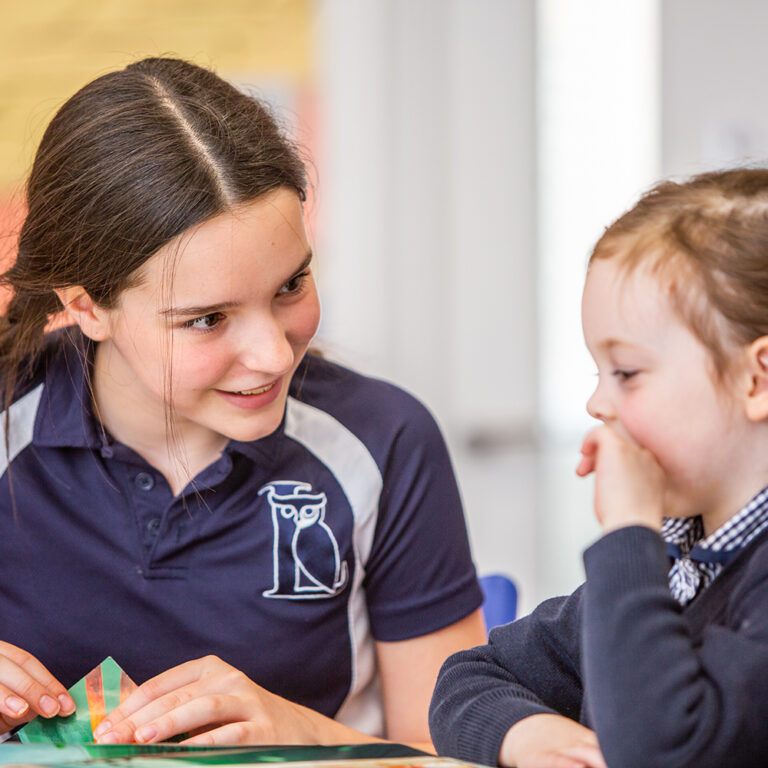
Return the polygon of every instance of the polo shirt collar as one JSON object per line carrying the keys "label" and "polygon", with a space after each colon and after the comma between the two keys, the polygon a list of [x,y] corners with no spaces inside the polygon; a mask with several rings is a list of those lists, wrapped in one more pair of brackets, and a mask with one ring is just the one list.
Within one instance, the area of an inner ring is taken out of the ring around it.
{"label": "polo shirt collar", "polygon": [[249,442],[245,442],[234,440],[230,440],[225,449],[228,453],[236,452],[241,454],[248,458],[255,463],[264,466],[268,464],[271,465],[278,457],[282,440],[284,436],[284,432],[285,414],[279,426],[273,433],[272,433],[260,439]]}
{"label": "polo shirt collar", "polygon": [[43,362],[44,386],[38,409],[33,436],[33,444],[48,447],[67,447],[99,449],[106,443],[104,431],[93,413],[89,377],[93,356],[93,345],[77,331],[67,328],[54,334]]}

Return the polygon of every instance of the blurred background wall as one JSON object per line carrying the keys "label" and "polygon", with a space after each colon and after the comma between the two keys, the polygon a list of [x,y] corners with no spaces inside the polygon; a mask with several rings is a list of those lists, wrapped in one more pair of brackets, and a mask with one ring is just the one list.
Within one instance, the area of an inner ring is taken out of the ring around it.
{"label": "blurred background wall", "polygon": [[190,58],[270,100],[311,158],[315,195],[308,206],[325,314],[319,338],[329,356],[406,386],[430,406],[445,430],[458,471],[479,570],[506,571],[519,583],[523,612],[548,595],[569,591],[581,581],[580,551],[599,533],[591,513],[591,481],[574,477],[580,437],[590,425],[583,406],[594,382],[594,370],[581,340],[579,306],[587,254],[604,227],[659,176],[764,160],[768,151],[768,110],[761,90],[768,61],[768,6],[759,0],[420,0],[41,0],[24,4],[0,0],[0,248],[9,254],[22,212],[20,193],[37,142],[56,108],[84,82],[142,56],[168,54]]}

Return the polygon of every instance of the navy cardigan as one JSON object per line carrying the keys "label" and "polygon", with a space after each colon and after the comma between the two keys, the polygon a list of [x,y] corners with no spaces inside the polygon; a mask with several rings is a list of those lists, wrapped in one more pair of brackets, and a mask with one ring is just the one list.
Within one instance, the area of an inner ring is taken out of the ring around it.
{"label": "navy cardigan", "polygon": [[752,540],[703,593],[683,609],[670,595],[667,578],[670,562],[662,538],[650,528],[632,526],[608,533],[585,552],[586,583],[570,596],[545,601],[531,615],[491,631],[489,644],[453,655],[446,661],[439,676],[430,711],[432,738],[439,753],[495,766],[504,735],[518,720],[536,713],[559,713],[594,729],[610,768],[768,766],[768,530]]}

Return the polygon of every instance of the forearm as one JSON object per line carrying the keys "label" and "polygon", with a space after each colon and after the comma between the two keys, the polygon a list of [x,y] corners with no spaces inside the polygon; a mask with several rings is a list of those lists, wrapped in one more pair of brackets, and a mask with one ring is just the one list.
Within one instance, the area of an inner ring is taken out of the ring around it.
{"label": "forearm", "polygon": [[518,683],[486,656],[483,647],[458,654],[447,661],[439,676],[430,711],[430,723],[432,738],[438,753],[489,765],[497,763],[503,740],[510,728],[522,719],[534,714],[553,713],[535,694]]}
{"label": "forearm", "polygon": [[345,744],[354,744],[378,742],[383,742],[387,740],[376,737],[358,730],[308,708],[295,705],[307,724],[307,731],[313,735],[311,742],[318,745],[327,746]]}
{"label": "forearm", "polygon": [[505,734],[516,722],[535,714],[558,714],[577,720],[580,712],[581,690],[579,675],[578,637],[580,589],[573,596],[546,601],[529,616],[492,631],[489,644],[451,656],[440,672],[430,711],[430,724],[433,740],[439,752],[475,762],[495,763]]}

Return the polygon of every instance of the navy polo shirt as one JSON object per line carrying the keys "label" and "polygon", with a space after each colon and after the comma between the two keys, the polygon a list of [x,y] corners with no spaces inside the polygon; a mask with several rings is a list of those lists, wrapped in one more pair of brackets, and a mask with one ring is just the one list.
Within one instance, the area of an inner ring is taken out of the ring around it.
{"label": "navy polo shirt", "polygon": [[53,344],[32,383],[10,408],[9,453],[2,446],[0,489],[0,638],[34,654],[68,687],[109,654],[139,683],[186,660],[214,653],[269,690],[373,734],[383,732],[373,640],[396,641],[429,633],[465,617],[481,603],[455,479],[441,434],[425,407],[400,389],[308,355],[295,375],[282,425],[271,435],[250,443],[234,442],[177,497],[162,475],[130,448],[113,440],[94,418],[84,366],[90,365],[91,351],[63,337]]}

